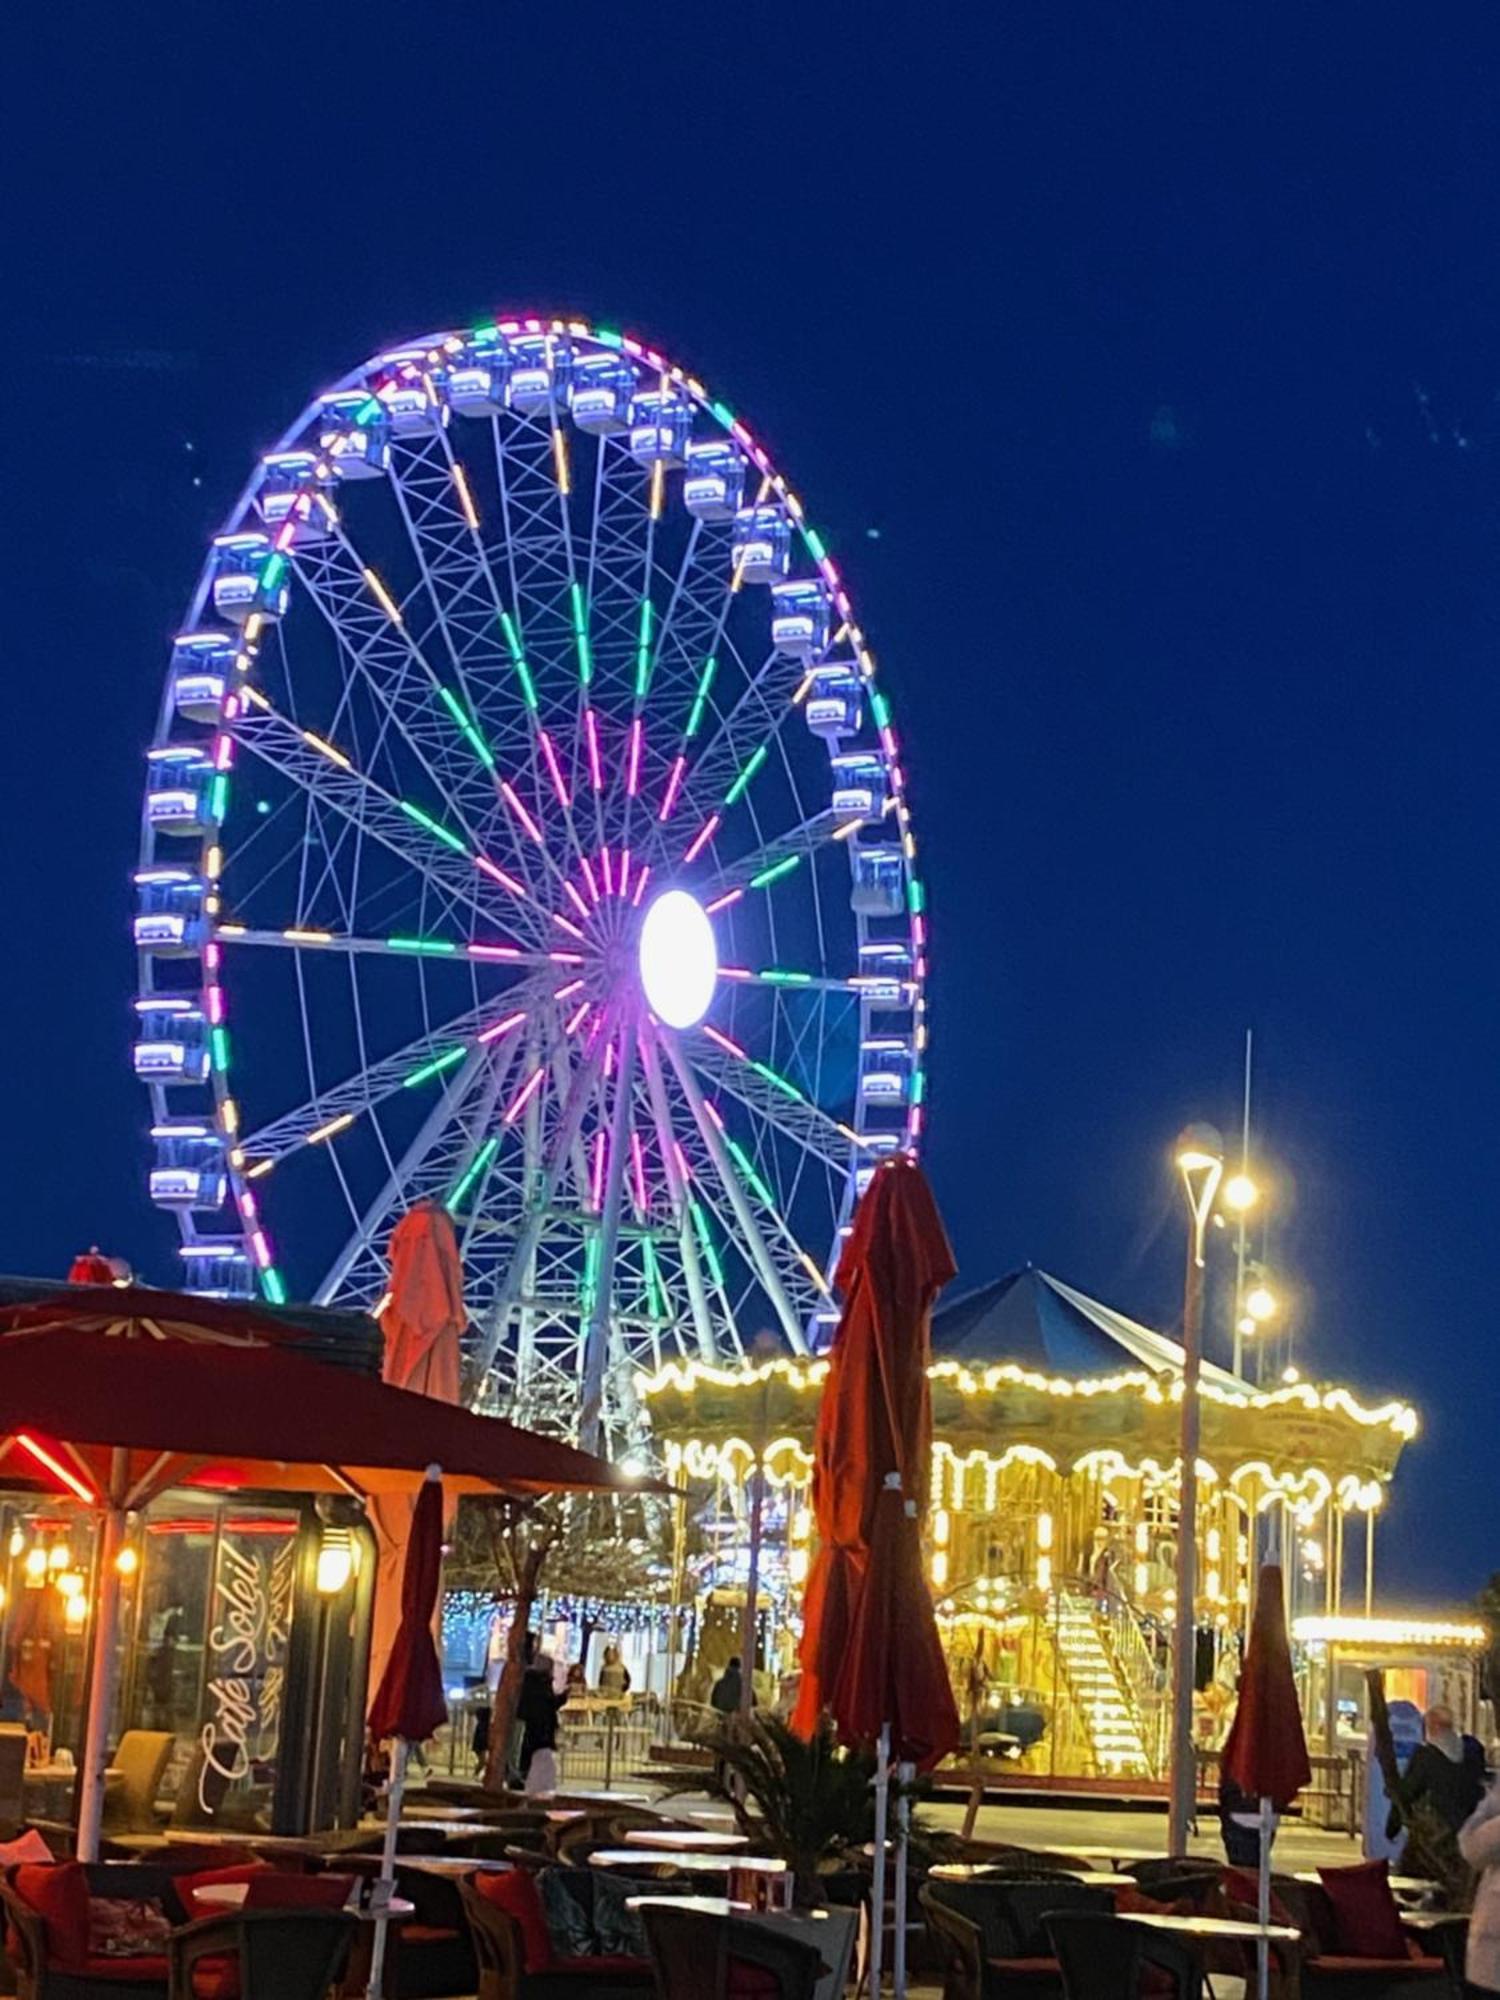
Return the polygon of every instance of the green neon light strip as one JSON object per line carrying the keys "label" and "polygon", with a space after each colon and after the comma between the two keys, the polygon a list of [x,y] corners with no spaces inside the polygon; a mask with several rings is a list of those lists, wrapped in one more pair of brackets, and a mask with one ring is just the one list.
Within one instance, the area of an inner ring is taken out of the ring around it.
{"label": "green neon light strip", "polygon": [[764,983],[786,985],[811,983],[813,975],[804,972],[770,968],[761,971],[757,976]]}
{"label": "green neon light strip", "polygon": [[644,1259],[651,1315],[655,1318],[663,1321],[668,1317],[664,1287],[661,1277],[654,1241],[648,1237],[643,1240]]}
{"label": "green neon light strip", "polygon": [[441,1056],[421,1066],[403,1080],[403,1087],[415,1087],[437,1075],[463,1059],[466,1053],[466,1046],[460,1045],[446,1052]]}
{"label": "green neon light strip", "polygon": [[883,729],[890,725],[890,709],[888,700],[878,688],[870,688],[869,695],[872,713],[877,726]]}
{"label": "green neon light strip", "polygon": [[438,691],[441,699],[461,731],[486,769],[493,772],[496,766],[493,754],[471,717],[467,714],[457,698],[446,686],[440,686]]}
{"label": "green neon light strip", "polygon": [[803,534],[806,545],[813,558],[820,563],[826,560],[826,548],[820,536],[812,528],[803,527]]}
{"label": "green neon light strip", "polygon": [[261,575],[261,588],[268,592],[275,589],[287,567],[287,559],[284,553],[276,551],[268,558]]}
{"label": "green neon light strip", "polygon": [[719,401],[710,401],[710,408],[713,415],[727,430],[732,427],[736,420],[734,414],[726,405]]}
{"label": "green neon light strip", "polygon": [[596,326],[594,330],[594,338],[602,344],[617,349],[621,348],[623,344],[621,335],[613,330]]}
{"label": "green neon light strip", "polygon": [[518,632],[510,613],[503,610],[500,614],[502,627],[525,702],[533,714],[538,708],[537,695]]}
{"label": "green neon light strip", "polygon": [[214,824],[220,824],[224,818],[227,802],[228,778],[224,772],[215,776],[211,784],[209,807],[209,817]]}
{"label": "green neon light strip", "polygon": [[755,750],[737,775],[725,796],[725,807],[734,805],[743,794],[769,754],[769,744],[763,743]]}
{"label": "green neon light strip", "polygon": [[411,819],[434,837],[458,853],[467,855],[468,851],[463,841],[456,835],[418,807],[402,799],[399,806]]}
{"label": "green neon light strip", "polygon": [[221,1025],[212,1028],[210,1036],[211,1058],[214,1069],[221,1074],[227,1072],[230,1065],[228,1031]]}
{"label": "green neon light strip", "polygon": [[707,1220],[699,1204],[694,1199],[690,1204],[694,1228],[704,1260],[707,1265],[714,1284],[722,1290],[724,1286],[724,1274],[709,1229]]}
{"label": "green neon light strip", "polygon": [[911,914],[921,914],[925,908],[925,893],[922,883],[912,876],[908,881],[907,888],[908,907]]}
{"label": "green neon light strip", "polygon": [[692,740],[701,725],[711,687],[718,665],[716,657],[710,655],[703,669],[690,714],[685,734],[687,740]]}
{"label": "green neon light strip", "polygon": [[922,1103],[925,1097],[925,1072],[918,1070],[913,1074],[911,1089],[911,1101],[914,1105]]}
{"label": "green neon light strip", "polygon": [[749,1184],[767,1207],[774,1208],[775,1204],[770,1192],[740,1145],[726,1133],[725,1140],[731,1154]]}
{"label": "green neon light strip", "polygon": [[499,1136],[495,1135],[488,1139],[468,1168],[454,1187],[445,1205],[450,1214],[455,1212],[470,1190],[486,1169],[499,1146]]}
{"label": "green neon light strip", "polygon": [[597,1289],[600,1248],[598,1237],[589,1238],[585,1251],[585,1263],[580,1295],[580,1305],[583,1316],[587,1318],[592,1315]]}
{"label": "green neon light strip", "polygon": [[388,949],[398,952],[432,955],[455,955],[459,947],[454,943],[446,940],[399,936],[393,936],[385,940]]}
{"label": "green neon light strip", "polygon": [[580,682],[586,690],[592,679],[592,660],[587,625],[587,616],[580,584],[574,580],[569,586],[573,626],[578,655]]}
{"label": "green neon light strip", "polygon": [[636,664],[635,696],[638,701],[644,698],[649,686],[651,671],[651,638],[654,610],[651,600],[643,597],[640,609]]}
{"label": "green neon light strip", "polygon": [[260,1274],[260,1281],[263,1293],[268,1301],[277,1305],[284,1305],[288,1299],[285,1286],[280,1274],[274,1266],[268,1266]]}
{"label": "green neon light strip", "polygon": [[809,1102],[801,1092],[785,1078],[761,1062],[752,1059],[748,1065],[751,1069],[794,1101],[801,1103]]}
{"label": "green neon light strip", "polygon": [[801,861],[801,855],[788,856],[751,878],[749,885],[752,889],[765,887],[798,867]]}

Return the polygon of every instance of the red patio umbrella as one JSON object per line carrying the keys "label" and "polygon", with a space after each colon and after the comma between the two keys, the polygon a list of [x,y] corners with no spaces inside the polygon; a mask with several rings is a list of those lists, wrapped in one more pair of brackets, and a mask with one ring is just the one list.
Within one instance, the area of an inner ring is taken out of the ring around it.
{"label": "red patio umbrella", "polygon": [[[1262,1928],[1268,1922],[1273,1813],[1283,1811],[1310,1781],[1311,1771],[1286,1630],[1282,1570],[1269,1564],[1260,1570],[1252,1622],[1244,1660],[1235,1715],[1221,1753],[1221,1773],[1245,1795],[1260,1800],[1258,1915]],[[1264,1999],[1268,1982],[1268,1942],[1263,1936],[1258,1943],[1259,1994]]]}
{"label": "red patio umbrella", "polygon": [[387,1926],[383,1911],[394,1887],[396,1846],[410,1743],[425,1741],[446,1720],[447,1710],[433,1628],[442,1568],[443,1508],[440,1468],[430,1467],[412,1513],[401,1576],[399,1625],[369,1716],[370,1734],[377,1740],[394,1738],[381,1873],[382,1887],[368,1989],[372,1997],[381,1993]]}
{"label": "red patio umbrella", "polygon": [[112,1642],[118,1594],[116,1563],[126,1514],[173,1485],[353,1493],[412,1492],[430,1465],[441,1465],[450,1491],[537,1492],[636,1486],[602,1462],[561,1443],[305,1358],[286,1345],[286,1324],[251,1309],[148,1290],[79,1290],[0,1311],[0,1463],[6,1480],[68,1490],[103,1516],[78,1843],[81,1858],[95,1858],[117,1649]]}
{"label": "red patio umbrella", "polygon": [[[458,1244],[450,1216],[439,1203],[422,1200],[397,1221],[389,1242],[390,1288],[381,1323],[384,1340],[383,1379],[390,1385],[456,1405],[460,1394],[460,1336],[466,1320]],[[378,1687],[394,1643],[402,1613],[403,1561],[411,1528],[413,1503],[408,1497],[391,1495],[373,1499],[368,1516],[376,1537],[378,1556],[370,1645],[370,1679]]]}
{"label": "red patio umbrella", "polygon": [[[872,1986],[878,1982],[883,1902],[886,1786],[890,1759],[928,1767],[959,1744],[960,1726],[921,1563],[920,1518],[926,1507],[931,1444],[930,1317],[933,1301],[957,1269],[930,1188],[913,1159],[897,1154],[879,1166],[860,1205],[835,1277],[845,1300],[819,1413],[814,1447],[813,1512],[822,1542],[809,1585],[801,1659],[803,1674],[794,1724],[807,1735],[826,1705],[846,1741],[878,1744],[875,1900],[872,1918]],[[897,1992],[904,1991],[904,1867],[897,1866]]]}

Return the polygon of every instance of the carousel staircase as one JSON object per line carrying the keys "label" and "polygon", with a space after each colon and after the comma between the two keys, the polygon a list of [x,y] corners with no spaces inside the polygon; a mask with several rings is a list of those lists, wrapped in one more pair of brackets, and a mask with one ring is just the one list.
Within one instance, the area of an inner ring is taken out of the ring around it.
{"label": "carousel staircase", "polygon": [[1134,1693],[1117,1667],[1102,1620],[1089,1597],[1071,1592],[1061,1595],[1056,1634],[1058,1656],[1072,1701],[1101,1775],[1141,1778],[1152,1774],[1142,1723]]}

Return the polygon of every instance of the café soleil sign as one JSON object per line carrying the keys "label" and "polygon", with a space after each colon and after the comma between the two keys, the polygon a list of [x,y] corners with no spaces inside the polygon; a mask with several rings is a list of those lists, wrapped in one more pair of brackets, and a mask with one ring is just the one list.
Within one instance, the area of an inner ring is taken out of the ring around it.
{"label": "caf\u00e9 soleil sign", "polygon": [[213,1620],[208,1639],[210,1674],[207,1691],[212,1712],[199,1734],[203,1757],[198,1786],[199,1807],[211,1817],[210,1780],[217,1776],[229,1784],[247,1774],[253,1759],[265,1760],[275,1756],[279,1732],[292,1605],[297,1543],[294,1534],[276,1541],[267,1561],[253,1536],[238,1544],[226,1534],[220,1537],[214,1585]]}

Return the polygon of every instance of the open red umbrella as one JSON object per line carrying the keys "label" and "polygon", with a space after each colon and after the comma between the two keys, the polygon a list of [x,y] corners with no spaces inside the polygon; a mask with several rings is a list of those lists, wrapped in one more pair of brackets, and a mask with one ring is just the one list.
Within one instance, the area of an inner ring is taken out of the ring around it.
{"label": "open red umbrella", "polygon": [[[390,1287],[381,1323],[384,1342],[383,1379],[390,1385],[455,1405],[460,1395],[460,1335],[466,1322],[460,1258],[452,1220],[438,1202],[421,1201],[403,1215],[396,1224],[389,1243]],[[406,1495],[374,1498],[368,1510],[378,1552],[370,1647],[370,1678],[378,1687],[394,1644],[402,1612],[403,1561],[411,1528],[413,1503]]]}
{"label": "open red umbrella", "polygon": [[[828,1706],[845,1741],[878,1744],[875,1903],[872,1919],[872,1983],[878,1983],[884,1873],[885,1807],[889,1760],[929,1767],[959,1744],[960,1726],[921,1560],[920,1523],[926,1506],[931,1444],[930,1318],[933,1301],[957,1269],[931,1190],[913,1159],[899,1154],[880,1164],[860,1205],[835,1278],[846,1304],[834,1342],[814,1443],[813,1512],[822,1544],[809,1582],[795,1726],[809,1734],[822,1708]],[[904,1990],[904,1867],[897,1865],[897,1992]]]}
{"label": "open red umbrella", "polygon": [[450,1492],[538,1492],[638,1486],[601,1461],[561,1443],[303,1357],[287,1344],[287,1323],[249,1308],[148,1290],[78,1288],[0,1311],[0,1459],[7,1481],[69,1491],[100,1514],[98,1585],[78,1839],[80,1858],[96,1859],[106,1740],[112,1719],[119,1550],[126,1515],[174,1485],[368,1494],[416,1491],[430,1465],[441,1465]]}
{"label": "open red umbrella", "polygon": [[[1236,1712],[1220,1756],[1221,1775],[1248,1797],[1260,1800],[1258,1913],[1261,1926],[1268,1922],[1273,1813],[1283,1811],[1310,1781],[1311,1771],[1286,1630],[1282,1570],[1269,1564],[1260,1569],[1252,1622],[1240,1681]],[[1264,2000],[1268,1981],[1268,1940],[1261,1938],[1258,1948],[1259,1993]]]}
{"label": "open red umbrella", "polygon": [[368,1990],[373,1997],[381,1992],[387,1925],[383,1911],[394,1888],[396,1847],[410,1743],[425,1741],[448,1717],[433,1629],[442,1568],[443,1506],[440,1470],[435,1464],[428,1472],[412,1514],[402,1570],[399,1625],[369,1716],[369,1730],[376,1741],[394,1737],[381,1874],[381,1889]]}

